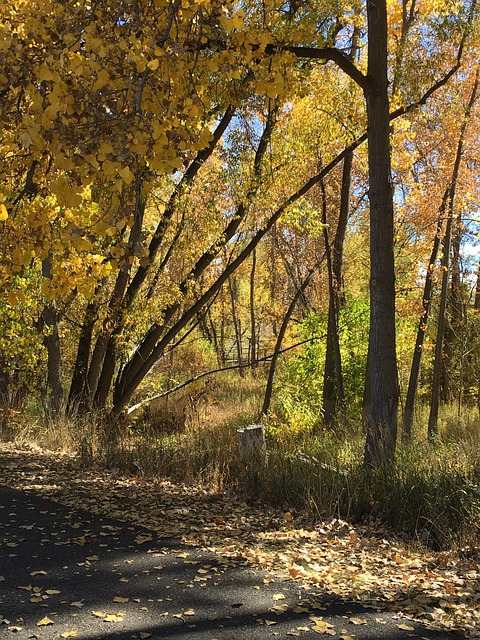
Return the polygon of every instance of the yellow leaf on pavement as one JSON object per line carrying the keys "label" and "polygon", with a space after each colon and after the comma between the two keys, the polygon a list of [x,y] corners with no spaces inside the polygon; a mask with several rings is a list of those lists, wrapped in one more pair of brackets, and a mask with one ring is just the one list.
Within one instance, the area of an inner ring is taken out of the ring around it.
{"label": "yellow leaf on pavement", "polygon": [[353,617],[349,619],[349,622],[356,625],[363,625],[367,624],[367,620],[363,618],[357,617]]}

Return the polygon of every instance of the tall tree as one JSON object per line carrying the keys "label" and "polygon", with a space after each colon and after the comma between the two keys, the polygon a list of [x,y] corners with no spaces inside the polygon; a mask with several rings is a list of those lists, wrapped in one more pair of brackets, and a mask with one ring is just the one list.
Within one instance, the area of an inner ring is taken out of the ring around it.
{"label": "tall tree", "polygon": [[[96,406],[117,418],[170,343],[175,343],[279,220],[368,136],[362,133],[342,152],[328,134],[319,143],[327,166],[315,175],[315,164],[305,156],[299,171],[299,150],[292,150],[267,176],[269,128],[276,122],[269,104],[277,97],[287,115],[295,94],[306,94],[315,62],[333,61],[337,68],[326,83],[325,94],[338,84],[338,67],[359,85],[366,96],[371,163],[372,250],[384,276],[383,252],[392,238],[388,188],[388,120],[426,103],[431,95],[457,71],[458,64],[430,86],[427,71],[402,94],[404,104],[389,115],[384,93],[387,58],[385,6],[368,4],[369,54],[367,74],[346,55],[342,44],[365,15],[359,6],[355,15],[349,10],[298,3],[287,12],[279,11],[277,3],[190,2],[96,3],[38,2],[20,3],[9,0],[1,5],[0,110],[2,116],[0,221],[6,231],[2,236],[2,279],[8,287],[15,274],[38,266],[53,247],[53,274],[41,286],[46,296],[72,295],[78,318],[84,322],[78,333],[82,342],[73,358],[72,405]],[[388,286],[378,288],[378,264],[372,266],[372,344],[377,357],[389,364],[392,342],[380,316],[392,320],[391,279],[387,263]],[[234,153],[233,133],[246,114],[251,118],[253,149],[246,150],[237,181],[219,189],[220,179],[209,181],[213,164]],[[394,412],[380,410],[394,391],[371,385],[379,400],[372,403],[372,426],[388,422]],[[225,269],[203,289],[198,284],[200,276],[216,270],[218,257],[226,245],[230,257]],[[381,365],[377,382],[391,379],[392,367]],[[377,437],[369,447],[374,459],[384,456]],[[364,129],[364,112],[358,109],[356,132]],[[55,238],[47,231],[54,220]]]}
{"label": "tall tree", "polygon": [[385,0],[367,0],[368,34],[368,61],[367,82],[364,88],[366,100],[369,137],[368,148],[370,218],[370,323],[369,350],[371,361],[370,374],[371,396],[371,413],[368,420],[365,453],[365,462],[369,465],[394,462],[397,431],[397,416],[399,393],[396,357],[395,316],[394,221],[393,194],[390,159],[388,77],[388,40],[387,5]]}
{"label": "tall tree", "polygon": [[442,276],[439,311],[436,340],[434,369],[432,387],[432,392],[428,428],[429,439],[434,440],[438,433],[438,413],[440,401],[441,373],[443,368],[444,352],[444,339],[446,319],[447,299],[447,294],[450,275],[450,260],[452,236],[455,214],[455,200],[467,126],[469,125],[471,113],[476,100],[479,81],[478,67],[473,86],[460,130],[453,170],[448,192],[447,215],[447,220],[443,242]]}

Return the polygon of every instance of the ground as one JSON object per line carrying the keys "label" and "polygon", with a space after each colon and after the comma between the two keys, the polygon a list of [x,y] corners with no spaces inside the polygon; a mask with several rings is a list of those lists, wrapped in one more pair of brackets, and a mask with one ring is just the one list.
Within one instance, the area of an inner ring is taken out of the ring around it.
{"label": "ground", "polygon": [[[1,444],[0,449],[0,484],[55,501],[71,510],[83,510],[146,528],[144,534],[138,533],[134,545],[148,544],[154,535],[161,539],[174,539],[192,554],[209,553],[225,568],[267,572],[261,582],[272,580],[290,586],[286,589],[273,589],[271,607],[258,624],[277,625],[299,607],[305,609],[307,624],[290,625],[288,635],[303,635],[307,629],[340,637],[367,637],[358,630],[367,626],[385,624],[384,612],[388,612],[388,624],[395,624],[399,632],[414,633],[416,623],[445,632],[456,632],[471,637],[480,637],[480,566],[475,555],[455,551],[438,553],[402,540],[374,526],[354,526],[338,520],[314,522],[306,514],[247,504],[240,495],[210,492],[200,487],[179,486],[166,481],[124,476],[114,469],[83,468],[75,457],[31,447],[18,448],[11,444]],[[329,627],[318,611],[319,593],[323,602],[349,603],[344,629]],[[292,593],[292,586],[305,595],[295,601],[282,597],[282,592]],[[355,613],[354,604],[371,613],[367,616]]]}

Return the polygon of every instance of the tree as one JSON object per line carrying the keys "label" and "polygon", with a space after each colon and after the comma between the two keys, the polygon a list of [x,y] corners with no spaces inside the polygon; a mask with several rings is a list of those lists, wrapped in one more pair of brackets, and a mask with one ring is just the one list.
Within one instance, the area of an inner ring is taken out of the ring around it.
{"label": "tree", "polygon": [[434,440],[438,432],[437,424],[440,399],[440,383],[444,357],[444,342],[447,302],[447,294],[450,272],[451,249],[453,228],[455,216],[455,199],[466,131],[477,96],[479,81],[478,67],[473,86],[460,130],[455,160],[452,172],[452,176],[448,191],[447,202],[447,219],[445,232],[443,240],[442,277],[439,313],[436,342],[434,370],[432,389],[432,396],[428,427],[429,439]]}
{"label": "tree", "polygon": [[[2,222],[3,280],[8,287],[16,273],[35,267],[52,254],[52,276],[43,278],[43,292],[50,300],[59,299],[79,317],[78,346],[71,360],[70,407],[95,408],[109,415],[112,423],[121,415],[146,377],[170,345],[175,345],[284,215],[366,140],[363,109],[358,110],[358,129],[341,150],[334,138],[318,142],[316,154],[290,155],[273,167],[268,154],[277,122],[274,105],[286,119],[295,96],[306,94],[317,62],[332,62],[336,69],[325,75],[325,94],[338,87],[339,70],[360,87],[366,98],[370,164],[372,299],[371,345],[374,362],[372,412],[366,458],[370,464],[393,459],[397,388],[395,365],[392,189],[390,185],[389,122],[421,105],[457,71],[460,61],[442,51],[443,62],[436,80],[431,80],[432,55],[413,82],[398,83],[395,110],[389,114],[387,87],[388,55],[387,6],[367,3],[368,41],[367,73],[362,59],[355,64],[341,46],[366,19],[361,7],[343,10],[337,6],[312,7],[304,3],[283,11],[274,3],[171,2],[126,3],[119,1],[78,5],[63,2],[3,3],[0,90],[2,94]],[[244,120],[252,125],[249,145],[241,146],[241,161],[235,155],[234,135]],[[437,13],[431,19],[422,14],[415,45],[426,48],[420,35],[437,20]],[[231,157],[237,180],[224,182],[225,156]],[[219,258],[226,247],[228,257],[221,272],[216,272]],[[453,34],[457,25],[448,23],[442,29]],[[321,156],[323,168],[316,170]]]}

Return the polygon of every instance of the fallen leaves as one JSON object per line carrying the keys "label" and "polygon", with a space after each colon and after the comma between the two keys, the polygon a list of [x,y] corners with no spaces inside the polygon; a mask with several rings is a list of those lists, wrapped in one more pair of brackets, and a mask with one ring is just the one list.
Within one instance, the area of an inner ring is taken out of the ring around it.
{"label": "fallen leaves", "polygon": [[152,534],[148,533],[143,533],[145,534],[139,534],[136,538],[135,540],[136,544],[140,545],[145,543],[146,542],[152,541],[153,537]]}
{"label": "fallen leaves", "polygon": [[311,628],[311,630],[319,634],[332,635],[336,635],[336,633],[333,625],[320,618],[312,616],[309,618],[315,623]]}
{"label": "fallen leaves", "polygon": [[46,616],[37,622],[37,626],[45,626],[52,625],[54,624],[53,620],[52,620]]}
{"label": "fallen leaves", "polygon": [[92,611],[92,616],[96,618],[102,619],[104,622],[108,622],[112,623],[121,622],[124,618],[126,614],[126,611],[112,612],[96,611]]}
{"label": "fallen leaves", "polygon": [[114,623],[122,621],[125,614],[125,613],[121,612],[119,613],[111,613],[107,614],[104,618],[104,622],[110,622]]}
{"label": "fallen leaves", "polygon": [[355,617],[351,617],[350,619],[349,617],[349,622],[355,625],[365,625],[367,624],[367,620],[365,618]]}
{"label": "fallen leaves", "polygon": [[[185,545],[199,546],[216,552],[224,565],[246,563],[294,580],[313,591],[317,588],[344,601],[355,601],[378,611],[387,608],[406,621],[413,620],[478,638],[480,625],[480,570],[478,559],[464,558],[452,551],[438,553],[400,543],[384,533],[333,519],[314,526],[299,513],[249,505],[236,498],[207,492],[201,487],[184,487],[172,483],[125,478],[96,470],[79,470],[68,456],[37,451],[18,451],[11,445],[1,443],[7,462],[0,471],[0,481],[17,489],[34,487],[37,492],[73,508],[85,509],[146,527],[135,539],[137,546],[153,541],[153,531],[160,536],[181,538]],[[296,637],[314,626],[318,634],[333,631],[320,620],[296,627],[286,634]],[[271,618],[280,616],[288,609],[280,592],[274,594]],[[303,615],[323,606],[311,598],[304,604],[298,603],[290,610]],[[28,591],[31,597],[40,598],[55,595],[52,588],[40,592],[35,584],[16,587]],[[200,587],[215,575],[208,567],[202,565],[195,576],[195,583]],[[184,547],[173,550],[177,558],[193,563]],[[349,623],[354,626],[367,624],[365,618],[353,614]],[[345,629],[336,636],[343,640],[351,640],[353,636]],[[80,535],[75,541],[82,546],[90,542],[89,538]],[[397,626],[405,632],[414,628],[401,620]],[[113,536],[117,530],[105,528],[103,535]],[[38,580],[45,576],[41,569],[32,573]],[[102,612],[102,621],[108,616],[121,616],[117,613]],[[85,562],[95,562],[99,556],[88,555]],[[69,606],[81,608],[84,602],[79,601]],[[159,572],[164,568],[160,563],[154,568]],[[126,583],[129,578],[119,577],[120,583]],[[176,617],[188,617],[186,611]]]}

